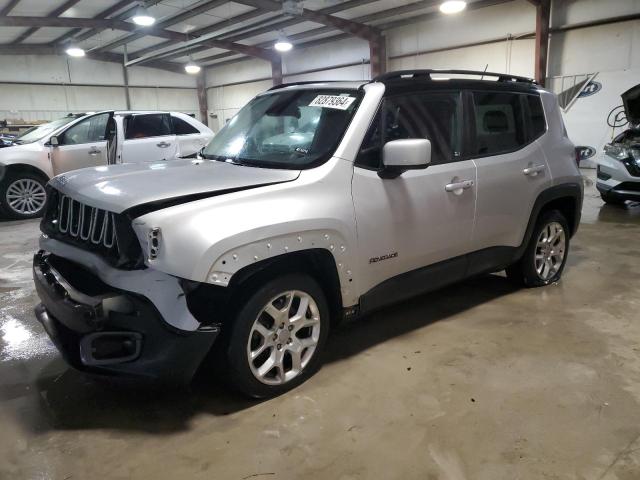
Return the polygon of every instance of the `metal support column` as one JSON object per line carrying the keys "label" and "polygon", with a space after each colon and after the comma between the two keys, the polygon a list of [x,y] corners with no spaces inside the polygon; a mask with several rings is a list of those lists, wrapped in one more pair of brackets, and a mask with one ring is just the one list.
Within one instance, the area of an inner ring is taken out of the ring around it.
{"label": "metal support column", "polygon": [[204,67],[197,76],[196,80],[197,84],[197,91],[199,107],[200,118],[201,122],[208,126],[208,104],[206,84],[206,70]]}
{"label": "metal support column", "polygon": [[283,83],[283,76],[282,61],[280,57],[271,60],[271,64],[273,84],[275,86],[279,85]]}
{"label": "metal support column", "polygon": [[126,105],[126,109],[131,111],[131,104],[129,88],[128,68],[126,65],[128,61],[127,46],[125,43],[124,47],[123,64],[123,74],[125,93]]}
{"label": "metal support column", "polygon": [[540,85],[544,86],[546,80],[549,42],[550,20],[551,0],[540,0],[536,5],[536,25],[535,48],[535,79]]}

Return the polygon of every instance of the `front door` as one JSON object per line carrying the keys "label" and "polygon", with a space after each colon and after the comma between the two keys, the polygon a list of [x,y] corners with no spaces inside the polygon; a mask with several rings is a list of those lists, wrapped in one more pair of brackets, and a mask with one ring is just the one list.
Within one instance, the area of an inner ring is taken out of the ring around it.
{"label": "front door", "polygon": [[112,113],[102,113],[83,119],[58,135],[58,145],[53,147],[51,151],[53,171],[56,175],[76,169],[107,164],[107,125]]}
{"label": "front door", "polygon": [[[462,113],[460,92],[423,92],[386,98],[377,117],[366,136],[355,164],[352,188],[358,239],[358,265],[363,284],[356,287],[363,293],[393,277],[450,259],[456,277],[462,277],[467,261],[460,256],[469,252],[474,221],[476,168],[472,160],[460,160]],[[394,179],[383,179],[377,174],[381,166],[381,147],[388,141],[405,138],[428,138],[432,145],[432,161],[426,169],[408,171]],[[429,289],[427,285],[419,285],[416,290]],[[404,284],[409,290],[415,286]]]}
{"label": "front door", "polygon": [[125,138],[123,144],[121,159],[121,163],[130,163],[149,162],[175,159],[178,151],[176,137],[172,129],[171,119],[169,113],[154,113],[150,114],[136,114],[126,117],[124,122]]}

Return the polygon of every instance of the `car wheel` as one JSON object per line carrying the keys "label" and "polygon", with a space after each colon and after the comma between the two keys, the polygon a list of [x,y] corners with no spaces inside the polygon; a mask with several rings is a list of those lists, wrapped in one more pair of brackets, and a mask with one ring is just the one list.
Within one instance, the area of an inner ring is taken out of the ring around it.
{"label": "car wheel", "polygon": [[625,200],[618,198],[613,197],[606,193],[601,193],[601,197],[604,202],[608,204],[615,205],[623,205],[625,204]]}
{"label": "car wheel", "polygon": [[263,398],[276,396],[299,385],[312,375],[320,367],[322,351],[329,332],[329,309],[322,289],[313,278],[302,274],[290,274],[273,279],[255,290],[239,310],[235,319],[227,348],[228,378],[242,393],[255,398]]}
{"label": "car wheel", "polygon": [[523,255],[519,261],[506,269],[507,277],[517,283],[529,287],[537,287],[547,285],[559,280],[565,266],[569,249],[569,228],[566,219],[559,211],[554,210],[543,213],[538,220],[528,244]]}
{"label": "car wheel", "polygon": [[8,172],[0,183],[0,192],[1,196],[0,205],[1,212],[5,217],[15,219],[28,219],[38,217],[42,215],[46,201],[47,196],[45,188],[46,179],[36,174],[25,172]]}

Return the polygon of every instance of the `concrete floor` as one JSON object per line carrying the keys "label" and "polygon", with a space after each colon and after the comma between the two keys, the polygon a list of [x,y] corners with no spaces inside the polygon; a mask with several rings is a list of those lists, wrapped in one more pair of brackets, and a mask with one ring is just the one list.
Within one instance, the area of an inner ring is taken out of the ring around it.
{"label": "concrete floor", "polygon": [[312,379],[286,396],[263,402],[247,401],[202,377],[187,391],[165,393],[116,388],[92,381],[66,368],[31,313],[37,301],[30,279],[30,259],[36,248],[37,221],[3,222],[0,232],[0,478],[55,479],[119,478],[192,479],[237,479],[284,478],[473,480],[560,479],[638,480],[640,472],[640,204],[617,208],[603,205],[591,183],[587,190],[581,228],[571,247],[568,267],[561,283],[538,290],[516,290],[498,274],[461,284],[381,312],[340,330],[330,338],[327,365]]}

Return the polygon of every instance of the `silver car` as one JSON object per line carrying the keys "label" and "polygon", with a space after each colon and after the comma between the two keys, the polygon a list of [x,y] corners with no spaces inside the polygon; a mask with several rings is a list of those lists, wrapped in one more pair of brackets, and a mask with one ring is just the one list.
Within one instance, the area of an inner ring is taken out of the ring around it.
{"label": "silver car", "polygon": [[142,111],[105,111],[88,114],[75,114],[31,128],[12,140],[10,146],[0,149],[0,217],[22,219],[41,216],[46,200],[45,184],[53,176],[73,170],[93,166],[104,166],[120,163],[158,161],[193,156],[210,141],[214,134],[208,127],[188,115],[176,112]]}
{"label": "silver car", "polygon": [[[70,364],[83,371],[156,380],[187,381],[207,357],[224,366],[236,388],[258,398],[277,395],[301,383],[319,368],[329,330],[338,322],[475,275],[505,270],[513,281],[533,288],[560,280],[567,258],[570,240],[578,228],[583,191],[572,144],[567,137],[555,96],[528,79],[484,72],[448,71],[446,80],[435,80],[440,71],[391,72],[368,82],[326,82],[283,85],[257,96],[228,123],[204,150],[201,159],[95,168],[58,176],[49,183],[50,198],[41,226],[40,250],[34,258],[34,278],[41,301],[35,313]],[[474,75],[495,80],[468,79]]]}
{"label": "silver car", "polygon": [[605,202],[612,204],[622,204],[627,200],[640,201],[640,84],[622,94],[624,109],[629,128],[617,135],[614,140],[604,147],[604,152],[598,162],[597,169],[597,181],[596,186]]}

